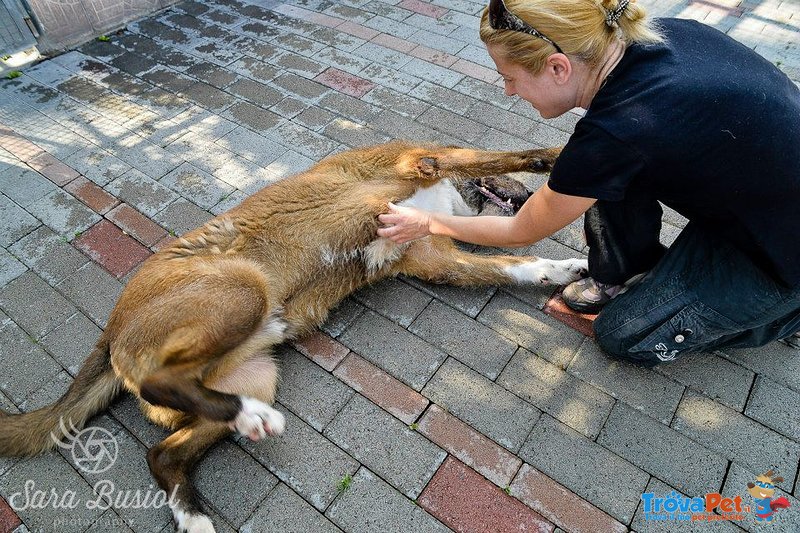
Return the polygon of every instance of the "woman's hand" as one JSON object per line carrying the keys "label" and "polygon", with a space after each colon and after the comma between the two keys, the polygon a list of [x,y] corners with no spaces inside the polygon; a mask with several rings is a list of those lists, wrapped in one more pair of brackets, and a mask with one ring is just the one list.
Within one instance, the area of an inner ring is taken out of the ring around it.
{"label": "woman's hand", "polygon": [[380,237],[388,238],[394,242],[400,244],[430,235],[431,213],[410,207],[398,206],[390,202],[388,203],[389,213],[379,215],[377,220],[381,223],[385,226],[376,231]]}

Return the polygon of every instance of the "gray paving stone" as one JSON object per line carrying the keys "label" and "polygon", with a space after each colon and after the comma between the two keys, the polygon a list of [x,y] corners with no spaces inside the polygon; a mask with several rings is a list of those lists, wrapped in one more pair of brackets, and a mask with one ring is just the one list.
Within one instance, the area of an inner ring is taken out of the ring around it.
{"label": "gray paving stone", "polygon": [[224,518],[232,525],[238,529],[257,508],[260,503],[278,483],[277,478],[243,450],[230,441],[223,441],[211,449],[198,464],[194,477],[197,488],[206,501]]}
{"label": "gray paving stone", "polygon": [[185,73],[190,75],[215,87],[220,89],[224,89],[237,79],[236,74],[228,70],[209,63],[199,63],[188,68]]}
{"label": "gray paving stone", "polygon": [[244,57],[227,67],[228,70],[232,71],[256,80],[264,81],[268,81],[272,80],[280,74],[281,70],[264,62],[263,60],[250,57]]}
{"label": "gray paving stone", "polygon": [[262,166],[240,157],[233,157],[213,172],[213,175],[226,182],[232,185],[247,195],[250,195],[273,183],[279,179],[274,172]]}
{"label": "gray paving stone", "polygon": [[347,298],[331,310],[326,320],[322,325],[320,329],[335,338],[339,337],[359,317],[365,312],[366,308],[351,298]]}
{"label": "gray paving stone", "polygon": [[455,87],[465,76],[459,73],[419,59],[415,58],[398,69],[402,72],[419,78],[424,79],[451,89]]}
{"label": "gray paving stone", "polygon": [[419,122],[453,136],[458,139],[462,139],[469,143],[476,141],[486,132],[487,127],[461,115],[436,107],[432,107],[416,118]]}
{"label": "gray paving stone", "polygon": [[336,416],[348,402],[354,393],[352,389],[296,351],[287,347],[282,347],[277,353],[280,369],[281,384],[278,391],[277,400],[291,410],[318,431],[322,431]]}
{"label": "gray paving stone", "polygon": [[419,392],[448,356],[437,348],[414,336],[402,328],[371,311],[366,311],[353,321],[344,333],[339,337],[339,341],[352,350],[388,372]]}
{"label": "gray paving stone", "polygon": [[[669,520],[645,519],[644,504],[640,502],[630,528],[640,533],[670,533],[674,531],[690,533],[704,533],[708,532],[721,533],[740,533],[741,529],[725,521],[697,522],[677,520]],[[645,493],[651,493],[657,498],[663,498],[668,496],[674,491],[682,497],[692,497],[701,496],[697,494],[684,494],[672,487],[655,478],[653,476],[645,489]]]}
{"label": "gray paving stone", "polygon": [[40,222],[6,196],[0,193],[0,246],[7,247],[26,235],[40,225]]}
{"label": "gray paving stone", "polygon": [[130,205],[149,217],[152,218],[170,204],[177,200],[179,196],[168,188],[134,168],[108,184],[104,187],[108,192]]}
{"label": "gray paving stone", "polygon": [[288,150],[284,145],[283,145],[258,133],[243,127],[239,127],[217,140],[216,144],[249,160],[261,166],[265,166],[274,161]]}
{"label": "gray paving stone", "polygon": [[602,431],[597,439],[597,443],[616,453],[630,462],[688,494],[697,495],[720,491],[728,464],[726,459],[687,438],[680,433],[619,402],[614,407]]}
{"label": "gray paving stone", "polygon": [[304,126],[312,130],[319,132],[337,116],[324,109],[314,106],[312,106],[307,108],[302,112],[294,117],[294,120]]}
{"label": "gray paving stone", "polygon": [[324,435],[330,439],[353,457],[410,498],[417,498],[446,457],[447,453],[362,396],[356,394],[325,430]]}
{"label": "gray paving stone", "polygon": [[506,97],[502,88],[470,77],[465,77],[458,83],[452,89],[476,100],[494,105],[503,109],[510,109],[514,103],[514,99]]}
{"label": "gray paving stone", "polygon": [[3,286],[22,275],[28,270],[26,266],[18,260],[15,256],[11,254],[4,248],[0,248],[0,287]]}
{"label": "gray paving stone", "polygon": [[491,380],[495,380],[517,349],[517,344],[509,340],[487,327],[475,322],[465,315],[442,303],[433,301],[416,319],[408,330],[446,352],[450,355]]}
{"label": "gray paving stone", "polygon": [[[8,471],[0,477],[0,493],[12,506],[17,508],[16,512],[31,531],[57,531],[66,533],[81,532],[105,512],[99,509],[87,509],[87,502],[97,501],[91,487],[60,454],[52,453],[19,461]],[[47,506],[41,509],[32,507],[32,502],[26,505],[25,490],[26,482],[33,483],[31,490],[39,490],[49,494],[52,489],[57,493],[59,498],[66,498],[65,502],[70,502],[76,506],[66,515],[64,509]]]}
{"label": "gray paving stone", "polygon": [[338,495],[337,484],[345,475],[353,475],[359,469],[359,463],[282,406],[276,403],[276,407],[286,416],[286,431],[281,437],[258,443],[254,443],[241,439],[240,445],[276,476],[320,511],[324,511]]}
{"label": "gray paving stone", "polygon": [[329,47],[322,50],[317,54],[316,58],[327,65],[362,78],[364,78],[363,71],[368,68],[373,64],[370,60],[359,56],[352,53]]}
{"label": "gray paving stone", "polygon": [[541,312],[541,311],[503,293],[498,292],[479,314],[477,320],[509,339],[564,369],[572,360],[584,339],[583,335]]}
{"label": "gray paving stone", "polygon": [[733,361],[773,380],[783,384],[796,391],[800,392],[800,359],[797,355],[797,350],[779,342],[773,342],[763,347],[737,350],[729,349],[724,351],[724,355]]}
{"label": "gray paving stone", "polygon": [[477,102],[475,99],[458,92],[427,81],[424,81],[410,91],[409,96],[417,98],[429,104],[433,104],[441,108],[457,113],[463,113]]}
{"label": "gray paving stone", "polygon": [[71,303],[33,272],[29,271],[0,289],[0,307],[21,327],[37,341],[49,332],[72,316],[77,310]]}
{"label": "gray paving stone", "polygon": [[613,398],[596,388],[576,378],[554,365],[524,349],[520,348],[499,376],[497,383],[516,395],[549,414],[563,423],[592,439],[596,438],[607,418],[614,404]]}
{"label": "gray paving stone", "polygon": [[361,127],[357,124],[345,119],[337,118],[323,130],[322,134],[329,138],[339,142],[350,148],[355,148],[375,145],[385,143],[391,140],[391,137],[382,133],[376,131],[369,127]]}
{"label": "gray paving stone", "polygon": [[58,188],[28,206],[28,211],[57,233],[71,239],[77,236],[100,220],[100,216],[95,213],[74,197]]}
{"label": "gray paving stone", "polygon": [[181,235],[202,225],[213,217],[208,211],[204,210],[193,203],[183,199],[179,199],[168,206],[152,219],[175,235]]}
{"label": "gray paving stone", "polygon": [[129,164],[137,170],[154,179],[158,179],[180,165],[183,161],[178,157],[157,145],[146,141],[136,134],[128,138],[120,140],[119,145],[123,147],[112,151],[118,158]]}
{"label": "gray paving stone", "polygon": [[248,197],[248,195],[239,190],[235,190],[234,192],[226,196],[216,205],[211,210],[211,214],[218,215],[231,209],[239,205],[242,201]]}
{"label": "gray paving stone", "polygon": [[[733,498],[741,495],[743,506],[750,505],[751,513],[744,513],[745,520],[736,524],[751,533],[767,533],[777,529],[781,531],[797,531],[800,527],[800,516],[796,511],[800,505],[800,501],[786,491],[776,490],[774,498],[784,497],[789,500],[790,508],[777,510],[773,516],[773,521],[758,521],[755,514],[756,505],[753,498],[747,491],[747,482],[756,482],[756,476],[764,474],[765,470],[758,470],[748,469],[734,462],[731,466],[722,492],[723,496]],[[785,472],[779,470],[774,474],[785,476]]]}
{"label": "gray paving stone", "polygon": [[102,187],[129,170],[132,167],[109,152],[98,147],[91,147],[79,151],[66,159],[64,162],[98,185]]}
{"label": "gray paving stone", "polygon": [[365,21],[363,25],[378,31],[392,35],[401,39],[407,39],[417,31],[417,28],[406,24],[400,24],[395,20],[380,16],[376,16],[369,20]]}
{"label": "gray paving stone", "polygon": [[[543,415],[532,431],[519,453],[521,458],[590,502],[624,523],[630,522],[634,515],[637,505],[649,479],[650,475],[547,415]],[[610,480],[614,480],[613,491],[608,488]]]}
{"label": "gray paving stone", "polygon": [[99,326],[103,329],[112,310],[122,291],[123,287],[121,283],[101,267],[90,262],[68,276],[55,287],[63,294],[86,315]]}
{"label": "gray paving stone", "polygon": [[764,472],[771,468],[777,469],[788,480],[779,485],[789,491],[797,471],[800,458],[800,445],[731,409],[698,394],[687,392],[676,413],[672,427],[699,443],[731,460],[755,471]]}
{"label": "gray paving stone", "polygon": [[419,99],[408,96],[388,88],[378,86],[362,97],[362,100],[382,108],[391,110],[402,115],[413,119],[421,114],[431,107],[429,104]]}
{"label": "gray paving stone", "polygon": [[319,160],[328,155],[339,147],[337,143],[305,127],[290,122],[286,122],[277,126],[274,130],[270,131],[267,137],[272,140],[292,149],[314,160]]}
{"label": "gray paving stone", "polygon": [[[283,70],[291,72],[310,78],[314,77],[325,70],[327,66],[319,62],[297,54],[287,51],[273,58],[272,64]],[[321,55],[318,51],[313,58],[317,59],[321,59]]]}
{"label": "gray paving stone", "polygon": [[657,371],[738,411],[742,411],[753,383],[754,373],[717,355],[704,353],[705,354],[689,354],[671,363],[657,366]]}
{"label": "gray paving stone", "polygon": [[412,532],[418,533],[450,531],[444,525],[406,498],[387,483],[365,468],[361,468],[353,478],[351,486],[341,494],[325,514],[329,519],[345,531],[357,531],[365,533]]}
{"label": "gray paving stone", "polygon": [[747,406],[744,412],[747,416],[756,420],[784,435],[800,442],[800,419],[797,415],[800,411],[800,394],[760,375],[756,381]]}
{"label": "gray paving stone", "polygon": [[43,197],[57,189],[56,185],[51,181],[47,179],[37,172],[25,166],[13,166],[0,172],[0,191],[22,207],[26,207]]}
{"label": "gray paving stone", "polygon": [[41,339],[41,344],[55,360],[59,362],[72,376],[76,375],[82,364],[93,349],[102,332],[96,325],[80,312],[76,312],[64,322],[58,325]]}
{"label": "gray paving stone", "polygon": [[508,449],[517,452],[528,434],[541,414],[539,410],[452,358],[448,358],[423,390],[422,394],[441,407]]}
{"label": "gray paving stone", "polygon": [[[373,63],[357,74],[361,77],[367,79],[378,85],[392,89],[403,94],[407,94],[418,85],[421,83],[422,79],[429,79],[426,77],[421,79],[419,76],[413,74],[384,67],[375,63]],[[412,63],[408,63],[402,68],[407,68]],[[419,74],[424,74],[421,70]],[[431,66],[436,65],[427,64]]]}
{"label": "gray paving stone", "polygon": [[331,92],[323,97],[319,102],[319,106],[323,107],[337,114],[352,120],[360,124],[370,124],[379,112],[379,107],[365,103],[366,99],[359,99],[337,92]]}
{"label": "gray paving stone", "polygon": [[332,28],[323,27],[310,32],[309,37],[316,41],[323,43],[340,50],[351,52],[366,42],[365,40],[345,33]]}
{"label": "gray paving stone", "polygon": [[408,327],[432,300],[430,296],[397,279],[387,279],[364,288],[354,294],[354,298],[371,309],[404,327]]}
{"label": "gray paving stone", "polygon": [[485,306],[496,292],[496,288],[492,287],[460,287],[449,285],[428,283],[414,278],[407,278],[405,281],[425,292],[429,293],[437,299],[455,308],[471,318],[475,318]]}
{"label": "gray paving stone", "polygon": [[663,423],[669,423],[672,418],[684,392],[683,386],[650,370],[607,357],[594,342],[587,341],[580,348],[567,370],[572,374],[588,382],[614,397],[641,411]]}
{"label": "gray paving stone", "polygon": [[209,209],[220,202],[226,196],[235,191],[234,187],[216,178],[210,174],[188,163],[184,163],[160,179],[159,182],[186,198],[190,198],[195,203],[201,207]]}
{"label": "gray paving stone", "polygon": [[165,148],[195,166],[209,173],[213,173],[227,164],[235,157],[234,153],[218,144],[202,133],[190,131],[176,138],[168,143]]}
{"label": "gray paving stone", "polygon": [[290,93],[305,99],[315,99],[320,97],[330,90],[323,85],[305,78],[293,73],[285,73],[272,80],[272,83]]}
{"label": "gray paving stone", "polygon": [[280,483],[259,506],[242,527],[242,531],[247,531],[253,533],[269,533],[274,532],[297,533],[305,533],[310,531],[322,533],[335,533],[341,531],[320,513],[284,484]]}
{"label": "gray paving stone", "polygon": [[67,243],[65,238],[61,237],[45,226],[41,226],[16,242],[10,249],[12,253],[47,282],[51,284],[56,284],[88,262],[88,258]]}
{"label": "gray paving stone", "polygon": [[[225,116],[236,122],[244,125],[256,131],[263,131],[274,127],[281,122],[281,117],[273,112],[248,102],[238,102],[227,109],[224,113]],[[263,105],[271,105],[269,102]]]}

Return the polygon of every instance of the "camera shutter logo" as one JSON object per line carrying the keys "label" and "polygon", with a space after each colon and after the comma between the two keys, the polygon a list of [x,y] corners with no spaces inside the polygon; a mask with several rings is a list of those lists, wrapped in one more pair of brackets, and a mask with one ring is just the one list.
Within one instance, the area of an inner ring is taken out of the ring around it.
{"label": "camera shutter logo", "polygon": [[61,448],[70,450],[74,464],[81,470],[88,474],[100,474],[111,468],[116,461],[119,449],[117,441],[113,434],[104,428],[91,426],[79,431],[70,420],[70,429],[67,428],[63,419],[61,419],[59,425],[62,435],[50,434],[53,441]]}

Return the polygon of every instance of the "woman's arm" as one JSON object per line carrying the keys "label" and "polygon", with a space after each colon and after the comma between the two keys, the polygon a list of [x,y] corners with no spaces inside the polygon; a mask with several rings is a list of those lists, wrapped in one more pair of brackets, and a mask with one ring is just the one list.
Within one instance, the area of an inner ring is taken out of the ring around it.
{"label": "woman's arm", "polygon": [[512,217],[485,216],[481,217],[468,217],[445,215],[390,204],[390,213],[379,215],[378,220],[387,226],[378,230],[379,236],[388,238],[397,243],[403,243],[429,235],[443,235],[465,242],[481,245],[503,247],[519,247],[531,244],[551,235],[579,217],[596,201],[596,199],[565,195],[555,192],[545,184],[527,200],[518,213]]}

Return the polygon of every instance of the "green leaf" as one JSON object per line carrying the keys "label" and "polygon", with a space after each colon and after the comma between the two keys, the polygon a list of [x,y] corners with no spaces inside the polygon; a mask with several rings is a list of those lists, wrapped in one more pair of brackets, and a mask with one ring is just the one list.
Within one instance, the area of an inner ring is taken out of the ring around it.
{"label": "green leaf", "polygon": [[103,42],[107,42],[111,40],[108,36],[104,35],[102,35],[98,37],[97,36],[97,40]]}
{"label": "green leaf", "polygon": [[21,76],[22,74],[22,72],[18,71],[12,71],[7,74],[7,78],[10,79],[14,79]]}

